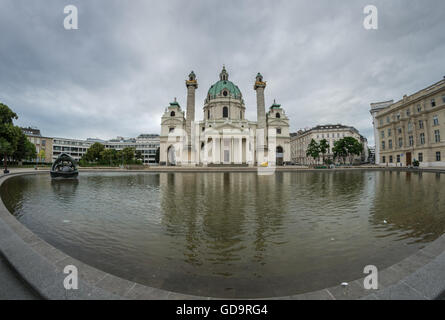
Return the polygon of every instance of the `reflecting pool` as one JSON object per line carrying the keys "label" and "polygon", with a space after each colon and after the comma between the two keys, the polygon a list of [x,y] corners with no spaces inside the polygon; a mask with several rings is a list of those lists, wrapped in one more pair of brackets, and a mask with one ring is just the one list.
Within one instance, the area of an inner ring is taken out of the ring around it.
{"label": "reflecting pool", "polygon": [[260,176],[254,173],[81,173],[77,180],[53,180],[47,175],[30,175],[9,178],[1,187],[1,196],[7,207],[21,222],[49,243],[81,261],[118,276],[158,288],[196,295],[245,298],[281,296],[316,290],[364,277],[363,268],[371,264],[382,269],[400,261],[443,234],[445,229],[445,177],[431,173],[390,172],[386,171],[322,171],[318,172],[278,172],[272,176]]}

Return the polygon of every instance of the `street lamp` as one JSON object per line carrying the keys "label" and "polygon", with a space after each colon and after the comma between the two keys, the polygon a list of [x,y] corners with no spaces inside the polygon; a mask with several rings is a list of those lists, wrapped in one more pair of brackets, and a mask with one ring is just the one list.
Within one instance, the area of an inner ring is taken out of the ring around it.
{"label": "street lamp", "polygon": [[4,155],[4,174],[7,174],[11,172],[7,169],[7,157],[5,153]]}

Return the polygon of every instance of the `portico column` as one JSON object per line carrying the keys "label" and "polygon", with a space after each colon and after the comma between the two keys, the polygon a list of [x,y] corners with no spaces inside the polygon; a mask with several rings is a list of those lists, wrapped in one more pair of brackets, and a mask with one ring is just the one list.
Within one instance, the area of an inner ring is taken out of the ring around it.
{"label": "portico column", "polygon": [[208,158],[207,160],[208,156],[208,148],[207,143],[208,145],[207,137],[205,137],[204,144],[204,149],[202,155],[202,159],[200,159],[200,162],[203,163],[204,166],[207,166]]}
{"label": "portico column", "polygon": [[230,163],[235,163],[234,147],[234,138],[232,135],[231,139],[230,152]]}
{"label": "portico column", "polygon": [[216,139],[214,138],[212,138],[212,145],[213,143],[212,150],[212,160],[214,164],[215,164],[217,160],[216,153]]}
{"label": "portico column", "polygon": [[238,153],[239,163],[241,164],[243,163],[243,159],[242,144],[242,138],[241,136],[238,140],[239,145],[238,146]]}
{"label": "portico column", "polygon": [[224,161],[224,142],[223,138],[220,138],[219,140],[220,146],[219,150],[220,152],[220,163],[223,163]]}
{"label": "portico column", "polygon": [[249,146],[250,148],[250,137],[246,137],[246,147],[245,145],[246,151],[245,150],[246,154],[246,162],[248,163],[252,161],[252,157],[250,153]]}

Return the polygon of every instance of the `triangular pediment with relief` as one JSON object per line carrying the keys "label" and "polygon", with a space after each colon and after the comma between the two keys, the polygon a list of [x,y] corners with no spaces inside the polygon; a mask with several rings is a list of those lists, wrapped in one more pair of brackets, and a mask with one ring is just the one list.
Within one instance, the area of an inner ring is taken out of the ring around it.
{"label": "triangular pediment with relief", "polygon": [[236,130],[245,129],[240,126],[241,125],[234,124],[230,122],[226,122],[222,123],[218,123],[214,125],[212,125],[212,129],[213,128],[216,130],[222,130],[226,129],[229,130],[238,129]]}
{"label": "triangular pediment with relief", "polygon": [[277,118],[270,118],[268,119],[268,123],[269,125],[278,126],[284,126],[289,125],[289,121],[287,119]]}
{"label": "triangular pediment with relief", "polygon": [[169,118],[165,120],[160,124],[165,125],[182,124],[183,122],[184,121],[178,118]]}

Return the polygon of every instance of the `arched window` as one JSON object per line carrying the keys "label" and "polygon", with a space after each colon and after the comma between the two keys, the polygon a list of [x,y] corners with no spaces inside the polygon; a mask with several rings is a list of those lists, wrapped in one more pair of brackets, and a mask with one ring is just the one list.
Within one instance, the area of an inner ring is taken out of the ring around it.
{"label": "arched window", "polygon": [[227,97],[226,96],[228,95],[227,91],[223,91],[223,96]]}
{"label": "arched window", "polygon": [[280,113],[276,113],[276,118],[280,118]]}
{"label": "arched window", "polygon": [[228,116],[228,107],[223,107],[223,118],[228,118],[229,114]]}
{"label": "arched window", "polygon": [[173,110],[171,113],[171,117],[175,117],[175,112]]}
{"label": "arched window", "polygon": [[240,119],[242,119],[242,111],[240,111]]}

